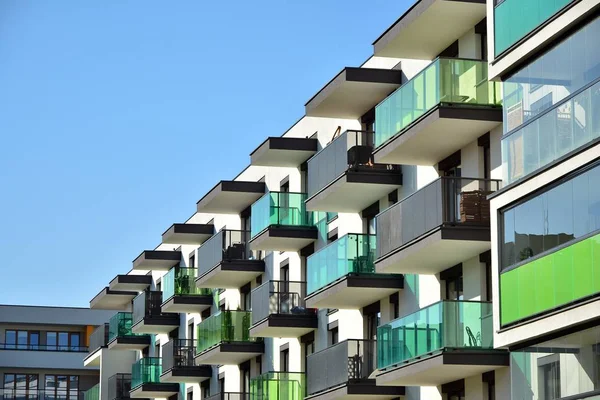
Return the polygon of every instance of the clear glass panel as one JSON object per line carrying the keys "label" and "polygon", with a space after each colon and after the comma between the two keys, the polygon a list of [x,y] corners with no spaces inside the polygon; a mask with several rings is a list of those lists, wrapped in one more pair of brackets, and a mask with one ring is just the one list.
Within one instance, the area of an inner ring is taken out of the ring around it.
{"label": "clear glass panel", "polygon": [[442,58],[434,61],[422,71],[398,89],[376,107],[376,122],[375,145],[379,146],[383,143],[403,130],[436,105],[442,103],[494,106],[501,105],[500,83],[487,81],[487,62],[480,61]]}
{"label": "clear glass panel", "polygon": [[441,301],[409,315],[395,320],[378,328],[377,336],[378,358],[378,368],[383,368],[446,348],[465,349],[493,349],[493,330],[492,303],[468,301]]}
{"label": "clear glass panel", "polygon": [[197,269],[193,268],[184,268],[174,267],[163,277],[162,284],[163,298],[165,302],[175,295],[194,295],[211,296],[212,292],[211,289],[203,288],[198,288],[195,283],[195,280],[197,276]]}

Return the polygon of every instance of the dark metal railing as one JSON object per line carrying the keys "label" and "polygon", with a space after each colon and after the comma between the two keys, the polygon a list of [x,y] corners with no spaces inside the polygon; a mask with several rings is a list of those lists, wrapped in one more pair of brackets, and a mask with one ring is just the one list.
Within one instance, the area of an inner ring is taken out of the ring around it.
{"label": "dark metal railing", "polygon": [[29,344],[0,343],[0,350],[10,350],[33,351],[46,351],[69,352],[88,352],[89,348],[86,346],[75,346],[53,345]]}
{"label": "dark metal railing", "polygon": [[109,376],[107,388],[108,400],[114,400],[129,399],[130,397],[129,393],[131,389],[131,374],[118,373],[110,377]]}
{"label": "dark metal railing", "polygon": [[164,345],[162,349],[163,358],[162,361],[162,366],[163,372],[171,369],[175,367],[194,367],[195,365],[194,359],[195,353],[196,341],[188,339],[172,339]]}
{"label": "dark metal railing", "polygon": [[252,318],[252,324],[255,324],[274,314],[305,315],[316,315],[316,309],[309,309],[305,308],[306,287],[306,282],[294,281],[269,281],[251,291]]}
{"label": "dark metal railing", "polygon": [[23,388],[21,389],[8,389],[0,389],[0,399],[5,400],[84,400],[84,391],[72,390],[43,390]]}
{"label": "dark metal railing", "polygon": [[133,323],[134,325],[144,318],[176,317],[179,314],[173,313],[163,313],[161,309],[162,299],[162,291],[145,291],[133,299]]}
{"label": "dark metal railing", "polygon": [[217,265],[223,261],[260,260],[263,252],[250,250],[248,243],[250,239],[251,235],[250,231],[223,229],[205,242],[198,250],[198,276],[202,276],[213,269]]}

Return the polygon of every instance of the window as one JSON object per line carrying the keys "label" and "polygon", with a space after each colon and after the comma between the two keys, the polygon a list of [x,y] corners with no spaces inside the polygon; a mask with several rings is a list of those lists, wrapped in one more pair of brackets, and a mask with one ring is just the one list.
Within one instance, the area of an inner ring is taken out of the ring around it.
{"label": "window", "polygon": [[463,291],[463,278],[464,277],[460,276],[446,281],[446,300],[453,300],[457,301],[459,300],[463,300],[464,296]]}
{"label": "window", "polygon": [[187,393],[186,399],[189,400],[193,400],[193,386],[192,389],[188,392]]}
{"label": "window", "polygon": [[200,383],[201,393],[202,398],[206,399],[207,398],[210,396],[210,380],[206,380]]}
{"label": "window", "polygon": [[195,268],[195,253],[192,253],[189,257],[188,264],[188,268]]}
{"label": "window", "polygon": [[3,386],[5,394],[5,398],[23,398],[25,397],[33,399],[37,399],[38,379],[38,374],[24,374],[4,373],[4,384]]}
{"label": "window", "polygon": [[76,332],[46,332],[46,346],[48,350],[63,351],[77,351],[81,350],[80,343],[80,333]]}
{"label": "window", "polygon": [[288,372],[289,370],[289,349],[285,349],[280,351],[280,372]]}
{"label": "window", "polygon": [[338,327],[335,327],[329,330],[329,344],[330,346],[338,343],[339,339],[339,332]]}
{"label": "window", "polygon": [[35,350],[39,349],[39,332],[35,331],[13,330],[6,330],[5,333],[4,347],[7,349]]}
{"label": "window", "polygon": [[78,376],[74,375],[45,375],[45,399],[72,399],[77,400],[79,388],[78,385]]}
{"label": "window", "polygon": [[187,339],[194,341],[194,323],[192,322],[191,321],[188,325],[187,335]]}
{"label": "window", "polygon": [[488,400],[495,400],[496,396],[495,395],[495,384],[494,382],[490,382],[487,386],[488,392]]}
{"label": "window", "polygon": [[561,397],[560,366],[560,362],[551,362],[540,367],[540,374],[543,378],[540,384],[542,387],[541,389],[542,395],[541,399],[546,400],[553,400],[562,398]]}

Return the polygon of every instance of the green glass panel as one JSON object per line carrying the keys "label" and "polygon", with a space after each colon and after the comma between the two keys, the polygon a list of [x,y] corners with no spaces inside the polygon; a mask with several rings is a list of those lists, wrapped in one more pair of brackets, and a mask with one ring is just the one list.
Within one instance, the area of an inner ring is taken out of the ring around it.
{"label": "green glass panel", "polygon": [[[542,313],[600,292],[600,235],[595,235],[504,273],[500,274],[500,286],[501,324],[504,325]],[[530,301],[533,293],[535,301]],[[518,296],[513,295],[518,292]]]}
{"label": "green glass panel", "polygon": [[536,293],[535,310],[555,308],[556,304],[555,294],[556,292],[556,281],[555,277],[552,257],[545,257],[532,262],[536,281]]}
{"label": "green glass panel", "polygon": [[535,288],[536,282],[533,265],[531,263],[523,266],[517,269],[519,282],[518,289],[518,309],[520,315],[529,315],[535,312]]}
{"label": "green glass panel", "polygon": [[559,306],[571,302],[574,298],[573,267],[572,246],[553,252],[553,259],[555,278],[557,283],[556,286],[556,305]]}
{"label": "green glass panel", "polygon": [[261,375],[250,380],[250,398],[253,400],[303,400],[306,394],[306,379],[304,373],[286,372],[270,372]]}
{"label": "green glass panel", "polygon": [[131,386],[132,389],[146,383],[160,383],[160,376],[162,372],[161,358],[153,357],[147,357],[138,360],[132,367]]}
{"label": "green glass panel", "polygon": [[137,334],[132,332],[133,318],[131,312],[119,312],[112,317],[109,321],[109,332],[108,341],[111,341],[117,337],[136,336],[145,336],[142,334]]}
{"label": "green glass panel", "polygon": [[590,266],[593,266],[592,246],[593,242],[592,240],[585,240],[571,246],[573,259],[572,260],[572,266],[573,272],[572,276],[573,282],[573,298],[582,298],[590,295],[594,293],[594,279],[593,275],[594,271]]}
{"label": "green glass panel", "polygon": [[84,392],[84,400],[99,400],[99,394],[100,388],[99,383],[91,388]]}
{"label": "green glass panel", "polygon": [[202,352],[214,346],[223,342],[254,342],[258,339],[250,337],[249,330],[251,323],[251,311],[237,311],[229,310],[223,311],[211,316],[200,323],[197,327],[197,353]]}
{"label": "green glass panel", "polygon": [[376,246],[376,235],[352,234],[348,234],[324,247],[312,255],[307,260],[307,292],[310,294],[349,274],[371,274],[374,276],[381,276],[382,280],[390,276],[388,275],[379,275],[375,273],[374,262]]}
{"label": "green glass panel", "polygon": [[315,225],[313,213],[306,210],[305,201],[307,197],[306,193],[271,192],[266,194],[254,203],[251,207],[251,236],[253,237],[271,225],[277,225],[303,227],[309,227]]}
{"label": "green glass panel", "polygon": [[380,145],[406,128],[439,103],[497,106],[501,104],[500,83],[487,81],[487,63],[482,61],[440,58],[436,60],[397,90],[376,107],[376,121],[375,146]]}
{"label": "green glass panel", "polygon": [[378,368],[383,368],[410,360],[445,348],[466,349],[493,349],[493,329],[492,304],[487,302],[457,301],[443,301],[431,305],[416,312],[390,322],[378,328],[377,336],[378,358]]}
{"label": "green glass panel", "polygon": [[506,324],[512,321],[519,319],[518,297],[515,295],[518,291],[519,282],[518,277],[518,270],[516,269],[507,272],[500,275],[500,296],[501,318],[501,323]]}
{"label": "green glass panel", "polygon": [[495,8],[494,15],[494,23],[495,55],[498,55],[520,40],[559,11],[566,5],[575,0],[505,0]]}
{"label": "green glass panel", "polygon": [[198,288],[195,283],[195,280],[197,276],[197,269],[193,268],[184,268],[174,267],[163,278],[163,301],[165,301],[176,295],[187,295],[210,296],[212,295],[212,289],[204,288]]}

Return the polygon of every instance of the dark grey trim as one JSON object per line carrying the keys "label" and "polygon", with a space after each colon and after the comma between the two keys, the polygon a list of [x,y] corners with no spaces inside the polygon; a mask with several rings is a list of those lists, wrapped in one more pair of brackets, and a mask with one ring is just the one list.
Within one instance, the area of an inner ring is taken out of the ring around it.
{"label": "dark grey trim", "polygon": [[[371,288],[392,289],[396,289],[400,290],[404,288],[404,276],[400,274],[348,274],[334,281],[305,297],[306,301],[329,290],[333,289],[338,285],[344,282],[346,282],[348,288]],[[394,294],[398,297],[398,292]]]}
{"label": "dark grey trim", "polygon": [[476,34],[480,34],[487,35],[487,18],[483,18],[480,22],[475,25],[475,32]]}
{"label": "dark grey trim", "polygon": [[328,240],[332,240],[331,239],[338,236],[338,229],[337,227],[327,233],[327,236]]}
{"label": "dark grey trim", "polygon": [[346,181],[350,183],[380,184],[389,185],[396,185],[401,186],[403,183],[403,176],[400,170],[381,170],[367,171],[361,170],[357,171],[349,170],[346,173]]}
{"label": "dark grey trim", "polygon": [[132,298],[138,295],[138,292],[134,291],[120,291],[110,290],[109,287],[104,287],[90,302],[90,304],[95,302],[98,301],[101,297],[110,295],[121,296],[131,296]]}
{"label": "dark grey trim", "polygon": [[[222,343],[218,345],[220,352],[228,352],[249,353],[264,353],[264,342],[260,342],[248,343],[238,342],[240,343]],[[212,350],[213,348],[207,349]]]}
{"label": "dark grey trim", "polygon": [[174,377],[187,377],[208,378],[212,377],[212,367],[209,365],[202,365],[198,366],[186,366],[188,367],[177,366],[165,371],[161,375],[161,377],[169,373]]}
{"label": "dark grey trim", "polygon": [[299,251],[301,257],[307,257],[315,253],[314,244],[314,242],[313,242],[301,249],[300,252]]}
{"label": "dark grey trim", "polygon": [[315,340],[315,332],[313,331],[310,332],[300,337],[300,342],[303,343],[307,343],[314,342]]}
{"label": "dark grey trim", "polygon": [[195,279],[196,283],[197,282],[209,274],[210,274],[218,268],[223,272],[227,271],[230,272],[257,272],[261,273],[265,271],[265,264],[264,260],[233,260],[229,261],[222,261],[210,270]]}
{"label": "dark grey trim", "polygon": [[210,295],[174,295],[162,303],[160,307],[163,307],[169,303],[172,302],[173,305],[206,305],[211,306],[213,303],[213,297]]}
{"label": "dark grey trim", "polygon": [[176,234],[195,234],[214,235],[215,233],[214,224],[194,224],[174,223],[162,234],[163,240],[165,236]]}
{"label": "dark grey trim", "polygon": [[280,268],[284,268],[289,266],[290,264],[290,262],[289,257],[284,260],[280,262]]}
{"label": "dark grey trim", "polygon": [[293,137],[268,137],[254,150],[250,154],[251,157],[257,153],[264,151],[273,150],[307,151],[311,151],[318,152],[318,139]]}
{"label": "dark grey trim", "polygon": [[494,384],[495,382],[495,370],[491,370],[493,371],[489,371],[482,374],[482,382],[484,382],[490,384]]}
{"label": "dark grey trim", "polygon": [[380,209],[379,206],[379,201],[375,201],[375,202],[361,211],[361,217],[364,218],[372,218],[379,214]]}
{"label": "dark grey trim", "polygon": [[330,331],[334,329],[339,328],[339,320],[335,320],[330,323],[328,323],[327,328],[328,331]]}
{"label": "dark grey trim", "polygon": [[366,315],[379,313],[381,311],[380,300],[379,300],[375,302],[362,308],[362,312],[363,316]]}
{"label": "dark grey trim", "polygon": [[175,314],[172,315],[174,316],[168,315],[155,316],[149,317],[145,317],[133,325],[132,324],[132,328],[143,324],[145,326],[172,326],[174,330],[174,328],[179,326],[180,322],[179,313]]}
{"label": "dark grey trim", "polygon": [[125,345],[136,345],[134,346],[144,345],[149,346],[151,343],[151,339],[149,335],[139,335],[135,336],[118,336],[111,340],[107,345],[108,347],[112,344]]}
{"label": "dark grey trim", "polygon": [[465,389],[465,383],[464,379],[462,379],[455,381],[446,383],[441,385],[441,390],[443,394],[447,394],[451,392],[460,391],[464,391]]}
{"label": "dark grey trim", "polygon": [[[312,315],[305,315],[283,314],[270,314],[266,320],[268,323],[268,327],[295,328],[311,328],[318,329],[318,318],[316,314]],[[261,324],[265,322],[265,319],[257,323],[252,325],[250,329],[257,327]]]}
{"label": "dark grey trim", "polygon": [[285,178],[280,181],[280,190],[287,184],[289,184],[290,177],[288,174]]}
{"label": "dark grey trim", "polygon": [[150,250],[144,250],[137,258],[133,260],[133,268],[146,261],[173,261],[173,266],[177,264],[181,261],[182,254],[181,251]]}
{"label": "dark grey trim", "polygon": [[[405,396],[405,387],[401,386],[376,386],[376,379],[350,379],[350,380],[341,385],[334,386],[314,393],[308,393],[305,399],[308,400],[317,400],[322,396],[329,398],[329,393],[343,389],[345,389],[346,394],[356,396],[365,395],[388,396]],[[307,391],[310,390],[310,384],[307,388]]]}
{"label": "dark grey trim", "polygon": [[108,285],[121,284],[132,284],[139,285],[144,284],[150,286],[152,283],[152,275],[117,275]]}
{"label": "dark grey trim", "polygon": [[305,103],[305,108],[310,108],[312,103],[327,92],[329,90],[333,90],[346,82],[360,82],[369,83],[392,84],[402,85],[402,70],[392,70],[371,68],[345,67],[326,84],[313,96]]}
{"label": "dark grey trim", "polygon": [[413,22],[431,6],[436,1],[458,1],[466,3],[473,3],[486,4],[486,0],[419,0],[415,3],[372,43],[374,47],[374,53],[378,52],[389,42],[391,38],[382,43],[382,39],[390,32],[394,30],[400,31]]}
{"label": "dark grey trim", "polygon": [[315,227],[272,226],[269,226],[266,230],[256,236],[252,241],[259,238],[261,236],[266,233],[271,237],[288,238],[311,239],[318,240],[318,229]]}
{"label": "dark grey trim", "polygon": [[280,353],[282,351],[289,350],[290,346],[289,347],[289,343],[290,342],[286,343],[280,346],[279,351],[280,349]]}
{"label": "dark grey trim", "polygon": [[496,350],[498,351],[484,351],[480,352],[474,351],[466,351],[456,350],[458,351],[445,352],[442,354],[444,364],[461,365],[470,365],[509,366],[510,362],[510,355],[508,351]]}
{"label": "dark grey trim", "polygon": [[443,280],[455,279],[460,277],[463,276],[463,267],[462,263],[460,263],[456,265],[445,270],[440,272],[440,279]]}
{"label": "dark grey trim", "polygon": [[131,389],[130,393],[137,391],[141,389],[142,392],[179,392],[179,383],[144,383],[141,385]]}

